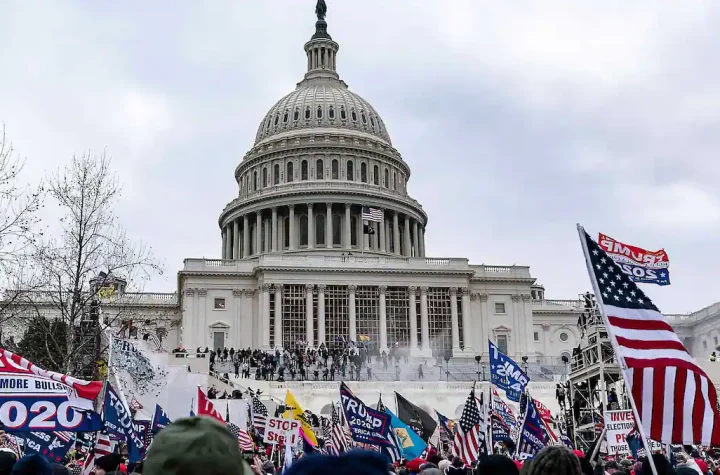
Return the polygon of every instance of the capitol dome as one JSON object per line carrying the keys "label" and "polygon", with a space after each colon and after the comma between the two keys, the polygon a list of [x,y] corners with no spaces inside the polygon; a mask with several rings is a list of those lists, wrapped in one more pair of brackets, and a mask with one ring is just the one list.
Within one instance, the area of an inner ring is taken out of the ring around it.
{"label": "capitol dome", "polygon": [[391,146],[391,141],[384,123],[373,107],[360,96],[350,91],[344,82],[327,74],[327,77],[303,80],[295,90],[278,101],[266,114],[258,129],[255,144],[269,137],[300,129],[317,128],[344,129],[364,132],[381,139]]}

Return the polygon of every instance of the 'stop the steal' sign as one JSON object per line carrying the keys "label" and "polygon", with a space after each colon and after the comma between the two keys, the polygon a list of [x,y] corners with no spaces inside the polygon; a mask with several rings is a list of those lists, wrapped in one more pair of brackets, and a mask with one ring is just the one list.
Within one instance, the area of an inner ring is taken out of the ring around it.
{"label": "'stop the steal' sign", "polygon": [[296,420],[272,417],[274,418],[268,418],[265,428],[264,442],[271,444],[284,444],[286,436],[290,438],[290,445],[295,445],[299,439],[300,421]]}
{"label": "'stop the steal' sign", "polygon": [[598,244],[621,269],[627,275],[635,282],[644,283],[654,283],[658,285],[670,285],[669,272],[669,258],[665,250],[651,251],[623,243],[601,233],[599,233]]}
{"label": "'stop the steal' sign", "polygon": [[361,400],[354,396],[347,386],[342,382],[340,388],[341,402],[346,419],[351,430],[352,437],[356,442],[385,447],[392,445],[389,439],[390,417],[388,414],[367,407]]}

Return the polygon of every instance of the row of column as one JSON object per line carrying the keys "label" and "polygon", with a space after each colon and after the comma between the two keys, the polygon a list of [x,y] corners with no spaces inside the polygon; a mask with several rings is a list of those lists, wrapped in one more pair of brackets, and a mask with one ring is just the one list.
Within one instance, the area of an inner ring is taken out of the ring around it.
{"label": "row of column", "polygon": [[[428,287],[408,286],[408,293],[410,340],[409,345],[412,352],[428,356],[431,354],[427,295]],[[306,284],[306,340],[310,346],[318,346],[322,343],[327,343],[325,336],[325,284]],[[461,293],[464,351],[471,351],[472,345],[471,338],[470,293],[468,288],[449,287],[451,314],[452,348],[455,353],[461,351],[457,300],[458,291]],[[261,288],[260,301],[260,316],[263,347],[270,347],[270,292],[275,292],[275,316],[282,315],[282,284],[263,284]],[[378,289],[379,293],[379,312],[380,350],[388,351],[387,330],[386,285],[379,285]],[[349,306],[349,341],[357,341],[356,301],[357,285],[348,285]],[[282,318],[274,318],[274,336],[275,346],[283,346],[283,337]],[[314,342],[313,296],[316,286],[318,294],[318,341]],[[422,347],[418,347],[417,330],[417,295],[418,289],[420,294],[421,332]]]}
{"label": "row of column", "polygon": [[[419,221],[403,214],[402,238],[400,222],[401,217],[399,211],[391,211],[392,218],[387,220],[383,209],[382,222],[374,222],[362,221],[360,213],[356,214],[358,226],[356,231],[358,239],[357,249],[407,256],[425,257],[425,249],[424,226]],[[270,223],[263,219],[263,210],[240,216],[222,228],[222,259],[243,259],[263,253],[262,244],[263,232],[267,233],[270,243],[268,251],[274,253],[284,249],[283,237],[278,232],[280,215],[278,207],[272,207]],[[288,250],[292,251],[300,248],[299,243],[299,226],[297,226],[295,205],[288,205],[287,210],[289,233]],[[352,205],[345,202],[345,214],[342,223],[342,248],[349,251],[353,249],[351,242],[352,224]],[[333,203],[326,203],[319,212],[325,214],[325,248],[333,249]],[[308,240],[307,249],[316,249],[315,226],[316,204],[310,203],[307,205],[308,229]],[[255,247],[251,246],[250,221],[254,219],[255,229]],[[364,233],[364,226],[366,222],[375,232],[371,235]]]}

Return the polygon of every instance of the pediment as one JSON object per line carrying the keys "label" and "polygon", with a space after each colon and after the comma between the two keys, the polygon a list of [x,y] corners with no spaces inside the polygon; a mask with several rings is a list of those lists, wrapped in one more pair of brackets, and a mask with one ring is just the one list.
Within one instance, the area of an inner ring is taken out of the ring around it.
{"label": "pediment", "polygon": [[229,329],[230,327],[231,326],[226,323],[221,321],[215,321],[209,325],[209,328],[218,329]]}

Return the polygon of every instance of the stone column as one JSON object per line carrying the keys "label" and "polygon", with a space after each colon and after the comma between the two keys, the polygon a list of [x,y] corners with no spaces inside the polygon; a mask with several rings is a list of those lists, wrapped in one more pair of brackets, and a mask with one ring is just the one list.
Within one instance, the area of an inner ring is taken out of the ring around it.
{"label": "stone column", "polygon": [[468,287],[462,287],[461,291],[462,319],[463,323],[463,339],[465,352],[472,352],[473,348],[472,334],[471,327],[472,323],[470,301],[470,293]]}
{"label": "stone column", "polygon": [[233,293],[232,321],[231,325],[232,331],[231,347],[245,348],[242,341],[242,334],[243,334],[241,322],[241,318],[242,312],[241,313],[242,297],[243,293],[242,289],[233,289],[232,293]]}
{"label": "stone column", "polygon": [[374,233],[372,236],[372,240],[371,249],[375,251],[379,251],[379,228],[381,223],[377,222],[372,222],[372,226]]}
{"label": "stone column", "polygon": [[431,353],[429,331],[429,324],[428,311],[427,296],[428,288],[427,286],[420,287],[421,300],[421,326],[422,346],[422,350],[425,356],[429,356]]}
{"label": "stone column", "polygon": [[309,203],[307,206],[308,212],[308,249],[314,249],[315,245],[315,230],[314,221],[313,204]]}
{"label": "stone column", "polygon": [[278,252],[278,212],[277,207],[272,207],[272,224],[271,247],[271,252]]}
{"label": "stone column", "polygon": [[239,230],[240,226],[239,219],[235,219],[233,222],[233,259],[240,259],[240,249]]}
{"label": "stone column", "polygon": [[256,241],[255,254],[259,256],[262,252],[262,214],[259,209],[256,213]]}
{"label": "stone column", "polygon": [[384,211],[383,209],[383,214],[382,221],[379,225],[379,238],[380,252],[386,252],[386,224],[384,215]]}
{"label": "stone column", "polygon": [[425,247],[424,232],[424,227],[420,226],[419,232],[420,232],[419,244],[420,248],[420,256],[422,257],[426,257]]}
{"label": "stone column", "polygon": [[198,312],[196,315],[198,322],[197,328],[199,333],[198,337],[200,342],[205,342],[202,346],[214,347],[213,335],[210,331],[209,327],[209,323],[207,320],[207,288],[197,288],[198,298]]}
{"label": "stone column", "polygon": [[326,238],[325,236],[326,242],[326,248],[330,250],[333,246],[333,234],[332,211],[332,203],[326,203]]}
{"label": "stone column", "polygon": [[350,341],[357,342],[356,325],[356,292],[357,286],[353,284],[348,285],[349,301],[349,337]]}
{"label": "stone column", "polygon": [[460,351],[459,338],[459,327],[457,307],[457,287],[450,287],[449,292],[450,297],[451,319],[452,343],[453,352]]}
{"label": "stone column", "polygon": [[266,349],[270,348],[269,340],[270,334],[270,294],[269,296],[270,284],[263,284],[261,288],[262,292],[261,298],[262,310],[262,347]]}
{"label": "stone column", "polygon": [[314,347],[313,315],[313,292],[314,284],[306,284],[306,337],[307,343],[309,347]]}
{"label": "stone column", "polygon": [[363,221],[360,213],[357,217],[357,227],[356,231],[357,235],[357,247],[359,251],[367,250],[366,243],[366,239],[367,235],[364,232]]}
{"label": "stone column", "polygon": [[294,205],[289,205],[289,250],[295,250],[295,220]]}
{"label": "stone column", "polygon": [[419,229],[418,221],[414,220],[413,221],[413,233],[412,237],[413,241],[414,256],[417,257],[421,257],[419,246],[419,241],[418,237]]}
{"label": "stone column", "polygon": [[248,258],[252,253],[250,247],[250,232],[249,217],[247,214],[243,216],[243,258]]}
{"label": "stone column", "polygon": [[416,296],[416,292],[417,288],[414,286],[408,286],[409,304],[409,309],[410,331],[410,351],[411,355],[415,355],[418,349],[417,326]]}
{"label": "stone column", "polygon": [[222,240],[221,259],[226,259],[227,239],[228,239],[227,232],[227,228],[223,227],[221,232],[222,238]]}
{"label": "stone column", "polygon": [[400,256],[401,247],[400,243],[399,220],[399,215],[396,210],[393,214],[393,253]]}
{"label": "stone column", "polygon": [[318,328],[318,343],[317,341],[318,348],[322,343],[326,343],[325,338],[325,284],[317,284],[318,292],[318,316],[317,320]]}
{"label": "stone column", "polygon": [[346,203],[345,205],[344,240],[344,247],[347,251],[351,249],[351,205],[348,203]]}
{"label": "stone column", "polygon": [[283,284],[275,284],[274,288],[275,292],[274,321],[274,335],[275,347],[283,347],[283,328],[282,323],[283,318],[282,313],[282,296]]}
{"label": "stone column", "polygon": [[404,224],[404,230],[403,234],[404,242],[404,251],[403,255],[409,257],[412,255],[411,250],[410,222],[410,217],[407,215],[405,215]]}
{"label": "stone column", "polygon": [[387,335],[387,327],[386,304],[386,294],[387,286],[385,285],[378,286],[379,292],[379,306],[380,344],[380,352],[388,352]]}
{"label": "stone column", "polygon": [[180,346],[187,348],[195,348],[200,345],[200,335],[195,328],[197,321],[197,314],[195,308],[195,300],[194,295],[196,290],[192,288],[188,288],[183,291],[184,296],[183,300],[182,317],[182,325],[180,333]]}
{"label": "stone column", "polygon": [[490,320],[489,305],[489,295],[486,293],[477,294],[480,302],[481,313],[480,324],[481,329],[480,334],[482,339],[480,340],[483,344],[481,346],[483,355],[487,354],[489,350],[486,341],[492,338],[489,324]]}
{"label": "stone column", "polygon": [[228,259],[232,259],[233,245],[232,227],[228,224],[226,227],[226,245],[225,258]]}
{"label": "stone column", "polygon": [[391,240],[392,232],[392,225],[390,220],[389,220],[384,223],[384,225],[386,233],[386,248],[388,253],[392,253],[393,252]]}

